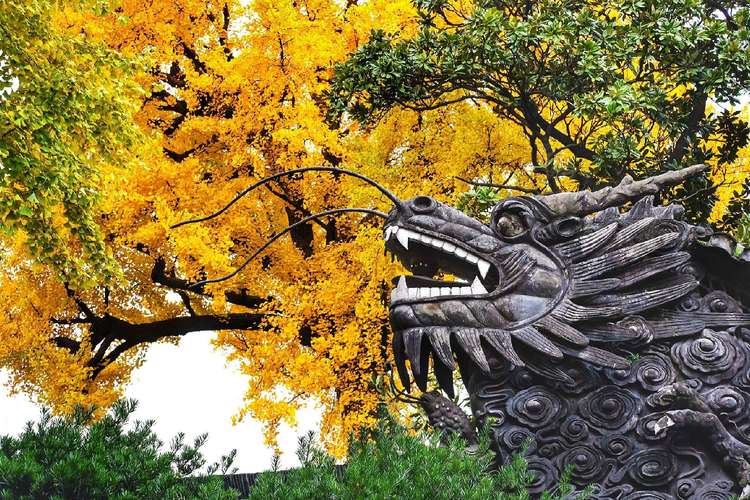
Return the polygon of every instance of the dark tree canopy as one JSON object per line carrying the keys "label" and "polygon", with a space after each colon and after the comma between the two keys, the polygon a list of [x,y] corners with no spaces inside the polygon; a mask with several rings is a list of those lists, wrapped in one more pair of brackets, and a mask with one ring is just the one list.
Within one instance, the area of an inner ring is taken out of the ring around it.
{"label": "dark tree canopy", "polygon": [[414,0],[422,23],[417,35],[410,39],[379,31],[346,62],[338,66],[329,98],[334,122],[345,115],[364,122],[375,120],[394,106],[426,111],[467,99],[491,107],[501,117],[521,125],[532,149],[529,161],[546,177],[549,190],[558,191],[562,177],[576,180],[580,188],[597,188],[620,180],[625,174],[640,177],[696,163],[709,163],[715,174],[703,176],[670,193],[673,199],[699,192],[707,194],[686,199],[690,217],[706,219],[714,202],[715,185],[722,183],[722,172],[736,157],[739,149],[747,143],[748,124],[733,107],[750,86],[749,15],[748,2],[622,0],[505,1],[479,0],[461,3],[444,0]]}

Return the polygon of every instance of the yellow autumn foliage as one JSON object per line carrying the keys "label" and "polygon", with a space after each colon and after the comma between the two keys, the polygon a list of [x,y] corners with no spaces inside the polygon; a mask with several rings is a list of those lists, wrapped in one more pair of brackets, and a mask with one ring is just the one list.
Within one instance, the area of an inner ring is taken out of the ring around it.
{"label": "yellow autumn foliage", "polygon": [[[105,407],[120,395],[131,374],[143,361],[149,341],[138,343],[103,361],[126,342],[117,333],[173,319],[196,317],[232,318],[250,312],[262,318],[253,328],[219,330],[214,341],[247,376],[246,406],[237,410],[237,420],[250,416],[265,422],[271,445],[280,422],[294,423],[297,408],[308,400],[323,407],[323,439],[332,451],[343,454],[348,434],[372,422],[380,399],[372,380],[386,372],[390,357],[386,301],[390,280],[400,267],[384,256],[378,222],[356,215],[322,220],[297,239],[282,238],[244,272],[230,282],[207,286],[198,293],[167,285],[155,272],[190,283],[227,273],[284,226],[308,214],[336,207],[357,206],[389,210],[388,201],[372,188],[351,178],[312,173],[301,178],[283,179],[251,194],[222,216],[207,223],[169,229],[176,222],[214,212],[255,179],[295,167],[333,163],[368,174],[405,199],[422,192],[453,203],[467,187],[453,176],[505,176],[515,170],[522,172],[521,185],[534,180],[522,167],[528,155],[520,129],[499,121],[487,107],[466,103],[429,113],[396,112],[369,130],[352,123],[334,131],[325,122],[325,91],[334,65],[366,41],[373,27],[410,35],[417,26],[410,2],[376,0],[359,5],[328,1],[294,2],[226,2],[156,0],[147,5],[137,0],[113,1],[104,14],[65,2],[52,22],[62,32],[82,36],[144,62],[145,70],[132,76],[147,91],[135,120],[143,132],[143,144],[121,165],[100,165],[99,225],[119,268],[119,279],[85,289],[69,290],[49,268],[30,260],[21,232],[4,238],[7,245],[0,312],[4,315],[0,360],[12,375],[12,387],[29,393],[62,413],[80,403]],[[232,301],[228,291],[260,299],[250,307]],[[175,341],[165,329],[155,341]],[[183,303],[177,291],[190,299]]]}
{"label": "yellow autumn foliage", "polygon": [[[335,64],[364,43],[373,27],[410,36],[416,28],[416,18],[409,0],[371,0],[363,3],[323,0],[293,1],[113,0],[104,13],[82,8],[78,2],[62,3],[53,23],[62,32],[84,37],[146,63],[132,78],[146,90],[135,119],[143,133],[143,142],[122,165],[100,164],[98,222],[120,273],[113,281],[78,290],[68,289],[51,269],[32,260],[22,232],[2,236],[4,271],[0,277],[0,365],[10,371],[12,389],[27,392],[62,413],[81,403],[105,407],[119,397],[152,341],[175,341],[183,333],[175,319],[212,318],[219,322],[258,314],[245,328],[223,328],[215,334],[214,346],[225,350],[249,381],[244,404],[235,418],[255,417],[265,423],[267,440],[272,446],[280,423],[294,424],[297,409],[310,400],[323,408],[322,438],[331,451],[342,456],[350,433],[373,423],[376,406],[382,399],[372,379],[387,372],[391,358],[386,306],[390,280],[400,269],[384,255],[379,223],[357,214],[322,220],[290,238],[282,238],[233,280],[193,291],[185,285],[230,272],[279,230],[308,214],[343,206],[390,210],[388,200],[372,188],[354,179],[321,173],[282,179],[245,197],[222,216],[205,223],[169,229],[174,223],[218,211],[244,187],[267,175],[304,166],[331,164],[355,170],[375,179],[403,199],[422,193],[453,204],[469,188],[455,177],[501,180],[512,177],[517,186],[534,187],[538,179],[527,169],[528,143],[518,126],[499,119],[488,107],[467,101],[424,113],[396,109],[371,128],[345,122],[337,131],[326,124],[325,92]],[[164,325],[158,336],[130,346],[117,332],[142,333],[138,325]],[[748,151],[738,161],[745,173]],[[120,345],[126,348],[105,362]]]}

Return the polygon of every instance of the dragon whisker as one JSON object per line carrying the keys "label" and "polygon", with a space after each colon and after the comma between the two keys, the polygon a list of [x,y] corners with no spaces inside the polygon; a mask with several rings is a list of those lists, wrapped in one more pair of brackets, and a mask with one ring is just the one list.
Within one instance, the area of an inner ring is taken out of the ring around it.
{"label": "dragon whisker", "polygon": [[183,221],[171,226],[171,230],[184,225],[208,221],[221,215],[242,198],[250,192],[257,188],[282,177],[293,175],[299,173],[309,172],[313,171],[338,173],[348,175],[361,180],[371,185],[379,190],[393,202],[397,209],[401,209],[403,202],[391,192],[375,181],[359,173],[345,169],[334,167],[316,166],[314,167],[305,167],[286,171],[275,174],[262,179],[242,190],[228,203],[223,207],[217,211],[209,215],[202,217]]}
{"label": "dragon whisker", "polygon": [[254,259],[278,239],[295,228],[312,220],[323,217],[345,213],[363,213],[377,216],[385,219],[389,216],[383,212],[377,210],[365,208],[339,208],[325,211],[308,216],[294,223],[289,225],[272,237],[257,250],[232,272],[221,277],[203,280],[195,283],[189,288],[198,288],[207,284],[221,282],[231,279],[238,274]]}

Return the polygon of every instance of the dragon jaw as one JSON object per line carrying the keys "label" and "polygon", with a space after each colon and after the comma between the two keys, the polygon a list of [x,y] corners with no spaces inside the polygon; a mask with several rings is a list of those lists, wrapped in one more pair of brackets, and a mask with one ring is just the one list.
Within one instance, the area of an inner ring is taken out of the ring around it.
{"label": "dragon jaw", "polygon": [[[431,299],[440,300],[441,297],[485,297],[499,285],[499,274],[497,266],[490,257],[483,255],[452,238],[430,234],[422,230],[412,229],[395,224],[387,226],[384,231],[386,246],[398,246],[394,253],[414,275],[412,276],[400,276],[391,295],[391,305]],[[436,269],[458,277],[457,281],[436,280],[429,276],[422,276],[421,273],[433,274]],[[413,251],[416,255],[408,253]]]}

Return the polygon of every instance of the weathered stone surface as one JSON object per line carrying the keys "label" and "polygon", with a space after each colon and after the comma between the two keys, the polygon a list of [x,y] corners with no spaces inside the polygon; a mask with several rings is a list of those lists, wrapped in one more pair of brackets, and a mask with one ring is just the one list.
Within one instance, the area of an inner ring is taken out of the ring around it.
{"label": "weathered stone surface", "polygon": [[[740,494],[750,478],[750,304],[748,259],[733,257],[733,243],[678,219],[683,212],[679,206],[653,207],[653,191],[691,173],[686,171],[640,182],[626,182],[606,192],[535,198],[515,197],[499,202],[486,226],[437,201],[416,218],[408,200],[390,214],[386,224],[386,247],[412,270],[439,269],[463,279],[465,283],[432,281],[430,290],[404,288],[394,292],[391,308],[396,363],[405,384],[412,370],[423,387],[428,357],[443,389],[452,394],[451,371],[458,365],[477,420],[493,417],[493,446],[502,462],[531,440],[527,453],[534,480],[533,496],[556,483],[565,467],[574,465],[573,482],[580,486],[595,484],[595,499],[726,498]],[[619,205],[636,201],[627,211]]]}

